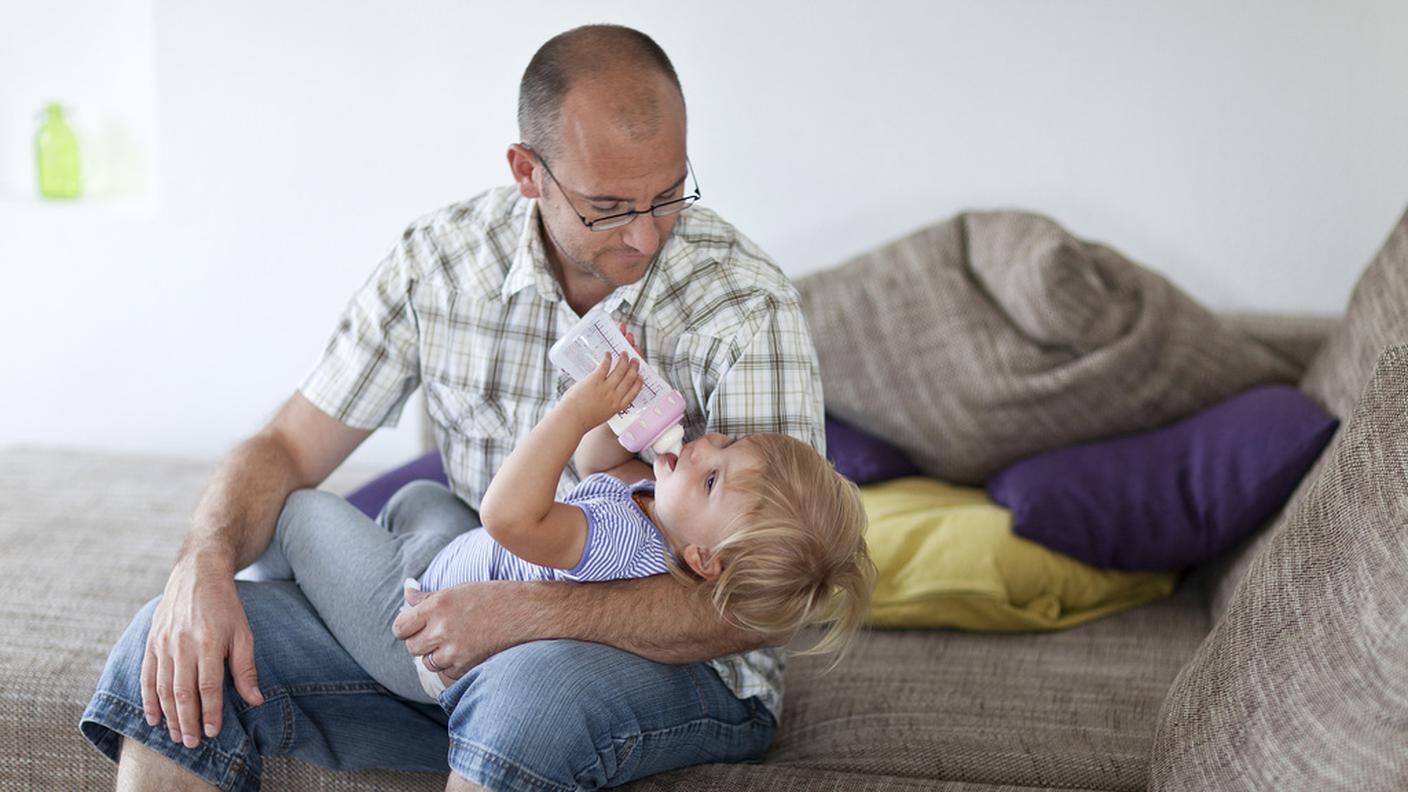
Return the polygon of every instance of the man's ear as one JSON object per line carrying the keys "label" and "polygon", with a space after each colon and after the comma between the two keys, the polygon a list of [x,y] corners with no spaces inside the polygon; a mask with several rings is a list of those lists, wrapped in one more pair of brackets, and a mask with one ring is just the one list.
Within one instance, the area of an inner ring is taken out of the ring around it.
{"label": "man's ear", "polygon": [[693,544],[685,546],[682,556],[685,562],[696,574],[707,580],[714,580],[721,573],[721,564],[718,558],[708,549]]}
{"label": "man's ear", "polygon": [[507,157],[513,180],[521,195],[527,198],[537,198],[542,196],[534,177],[538,161],[531,150],[519,143],[514,143],[508,148]]}

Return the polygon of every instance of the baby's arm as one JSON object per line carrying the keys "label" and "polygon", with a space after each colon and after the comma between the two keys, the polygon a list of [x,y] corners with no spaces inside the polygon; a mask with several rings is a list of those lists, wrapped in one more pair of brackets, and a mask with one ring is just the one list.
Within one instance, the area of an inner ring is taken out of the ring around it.
{"label": "baby's arm", "polygon": [[649,466],[639,461],[636,456],[622,446],[614,433],[607,424],[601,424],[586,434],[578,446],[574,457],[578,471],[583,478],[596,473],[609,473],[628,482],[654,477]]}
{"label": "baby's arm", "polygon": [[613,369],[608,355],[594,373],[573,386],[512,452],[494,477],[481,503],[480,516],[491,538],[518,557],[538,565],[570,569],[579,562],[586,542],[586,519],[581,509],[556,502],[556,490],[562,471],[585,434],[631,403],[641,388],[638,364],[623,353]]}
{"label": "baby's arm", "polygon": [[593,474],[608,471],[635,456],[622,446],[608,424],[602,423],[586,433],[577,447],[574,456],[577,468],[583,478]]}
{"label": "baby's arm", "polygon": [[[608,473],[628,483],[654,478],[653,469],[623,447],[608,425],[603,423],[589,431],[579,444],[574,457],[578,471],[583,478],[596,473]],[[620,330],[639,356],[640,352],[633,336],[622,322]]]}

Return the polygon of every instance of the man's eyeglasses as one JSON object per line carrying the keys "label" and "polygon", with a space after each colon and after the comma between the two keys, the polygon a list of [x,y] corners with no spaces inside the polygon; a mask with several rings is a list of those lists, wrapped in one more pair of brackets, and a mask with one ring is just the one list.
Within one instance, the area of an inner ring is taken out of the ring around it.
{"label": "man's eyeglasses", "polygon": [[690,195],[652,205],[648,209],[639,211],[633,210],[589,220],[573,204],[565,189],[556,178],[542,155],[535,151],[533,153],[543,165],[544,169],[562,193],[569,206],[587,228],[592,231],[608,231],[628,225],[639,215],[648,214],[658,217],[663,217],[677,214],[695,203],[702,196],[690,162],[686,159],[688,176],[694,181],[694,191]]}

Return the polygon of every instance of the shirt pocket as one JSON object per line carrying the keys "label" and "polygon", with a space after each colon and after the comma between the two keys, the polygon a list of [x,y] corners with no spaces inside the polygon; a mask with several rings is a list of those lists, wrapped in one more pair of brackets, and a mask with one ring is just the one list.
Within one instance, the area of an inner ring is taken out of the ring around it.
{"label": "shirt pocket", "polygon": [[430,416],[447,436],[502,444],[511,447],[516,437],[511,413],[498,401],[484,396],[477,392],[430,381],[426,386],[426,406]]}

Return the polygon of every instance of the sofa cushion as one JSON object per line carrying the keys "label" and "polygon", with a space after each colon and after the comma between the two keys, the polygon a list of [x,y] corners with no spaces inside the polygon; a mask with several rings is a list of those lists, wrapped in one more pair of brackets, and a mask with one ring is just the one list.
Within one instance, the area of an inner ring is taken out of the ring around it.
{"label": "sofa cushion", "polygon": [[1168,595],[1178,579],[1173,573],[1134,573],[1100,570],[1013,534],[1010,513],[992,502],[982,490],[951,486],[931,479],[908,478],[860,488],[868,519],[867,544],[879,574],[872,597],[870,623],[888,627],[953,627],[977,631],[1025,631],[1059,629],[1086,622]]}
{"label": "sofa cushion", "polygon": [[[1339,418],[1346,418],[1371,375],[1378,354],[1390,345],[1408,343],[1408,266],[1408,212],[1404,213],[1360,278],[1353,291],[1343,320],[1337,323],[1303,377],[1300,388]],[[1287,507],[1271,524],[1269,528],[1255,535],[1224,560],[1210,580],[1210,606],[1214,619],[1221,616],[1253,559],[1265,546],[1270,537],[1283,528],[1319,471],[1313,468],[1287,503]],[[1333,453],[1333,442],[1321,461]]]}
{"label": "sofa cushion", "polygon": [[1164,425],[1259,383],[1295,380],[1296,368],[1263,345],[1227,327],[1166,280],[1108,248],[1074,238],[1049,219],[1016,211],[960,214],[830,270],[800,278],[798,285],[820,360],[829,412],[900,447],[928,475],[955,483],[980,484],[1007,464],[1043,451]]}
{"label": "sofa cushion", "polygon": [[[823,674],[828,658],[798,655],[789,659],[782,729],[764,765],[851,773],[852,780],[835,789],[868,788],[862,781],[876,775],[1059,789],[1144,790],[1156,714],[1172,680],[1207,633],[1206,613],[1197,587],[1183,585],[1173,596],[1068,630],[1035,634],[985,634],[937,630],[872,630],[862,636],[839,668]],[[692,788],[683,774],[678,789]],[[802,783],[784,789],[812,788]]]}
{"label": "sofa cushion", "polygon": [[[881,792],[1056,792],[1048,786],[971,783],[960,781],[944,781],[873,772],[859,775],[841,770],[819,770],[775,764],[740,763],[707,765],[648,777],[617,788],[621,792],[677,792],[682,789],[691,792],[809,792],[813,790]],[[1063,787],[1058,792],[1100,792],[1092,789]]]}
{"label": "sofa cushion", "polygon": [[1276,384],[1257,387],[1171,425],[1154,431],[1047,452],[1011,466],[989,480],[988,491],[997,503],[1011,510],[1015,533],[1100,568],[1131,570],[1178,569],[1218,557],[1276,513],[1328,442],[1339,423],[1293,386]]}
{"label": "sofa cushion", "polygon": [[1408,596],[1408,377],[1408,344],[1384,352],[1330,459],[1287,524],[1255,559],[1220,623],[1176,681],[1161,712],[1151,777],[1156,790],[1277,789],[1351,789],[1361,792],[1408,789]]}

